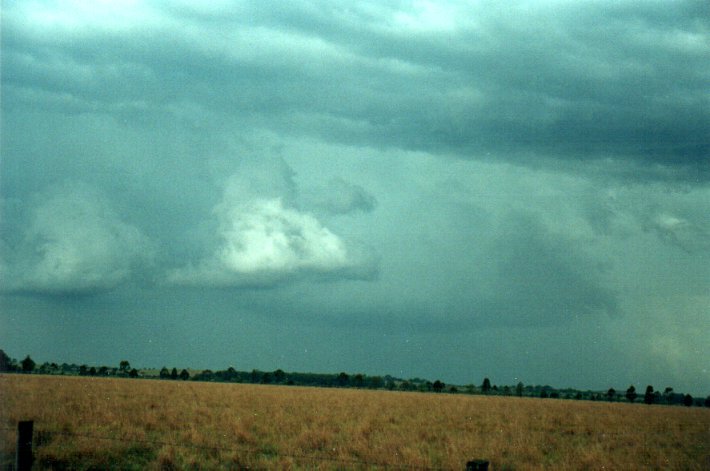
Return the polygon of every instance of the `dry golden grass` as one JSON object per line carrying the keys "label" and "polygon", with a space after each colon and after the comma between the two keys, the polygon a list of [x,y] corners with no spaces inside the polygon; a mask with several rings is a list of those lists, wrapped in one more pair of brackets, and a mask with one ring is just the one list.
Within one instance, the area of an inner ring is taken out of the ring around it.
{"label": "dry golden grass", "polygon": [[384,468],[463,469],[468,459],[481,458],[491,460],[491,469],[654,469],[697,470],[710,469],[710,409],[495,397],[167,381],[27,375],[0,375],[0,441],[3,467],[13,459],[17,421],[35,420],[36,464],[41,468],[66,469],[183,469],[187,468],[326,469],[371,469]]}

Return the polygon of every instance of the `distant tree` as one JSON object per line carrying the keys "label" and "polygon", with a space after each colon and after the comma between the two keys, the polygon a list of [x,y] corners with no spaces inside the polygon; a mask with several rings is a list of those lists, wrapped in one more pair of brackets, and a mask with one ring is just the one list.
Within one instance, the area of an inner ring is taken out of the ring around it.
{"label": "distant tree", "polygon": [[159,373],[159,377],[162,379],[168,379],[170,376],[170,372],[167,367],[163,366]]}
{"label": "distant tree", "polygon": [[384,385],[384,381],[382,377],[378,376],[374,376],[369,379],[369,382],[368,387],[371,389],[379,389],[383,387]]}
{"label": "distant tree", "polygon": [[390,379],[387,379],[385,383],[385,388],[390,391],[394,390],[396,388],[396,384],[394,380]]}
{"label": "distant tree", "polygon": [[108,370],[109,370],[107,366],[101,366],[98,371],[98,374],[101,376],[108,376]]}
{"label": "distant tree", "polygon": [[261,382],[263,384],[270,384],[272,381],[271,374],[267,372],[262,373]]}
{"label": "distant tree", "polygon": [[262,376],[260,371],[253,369],[250,374],[250,379],[251,383],[256,383],[260,382]]}
{"label": "distant tree", "polygon": [[27,355],[25,359],[21,361],[21,366],[22,372],[26,373],[30,373],[35,370],[36,363],[31,359],[29,355]]}
{"label": "distant tree", "polygon": [[178,377],[178,373],[176,368],[175,367],[171,370],[170,377],[171,379],[176,380]]}
{"label": "distant tree", "polygon": [[121,372],[126,374],[130,372],[131,368],[129,361],[125,360],[121,360],[119,364],[119,369]]}
{"label": "distant tree", "polygon": [[179,376],[181,380],[188,380],[190,376],[189,372],[185,369],[184,369],[179,373],[181,374]]}
{"label": "distant tree", "polygon": [[519,382],[516,386],[516,394],[518,397],[522,397],[523,395],[524,386],[522,382]]}
{"label": "distant tree", "polygon": [[613,402],[616,396],[616,392],[614,388],[610,388],[607,392],[607,397],[609,401]]}
{"label": "distant tree", "polygon": [[485,377],[481,386],[481,392],[482,390],[483,394],[487,394],[490,392],[491,388],[491,383],[488,377]]}
{"label": "distant tree", "polygon": [[349,375],[344,372],[342,372],[337,376],[336,381],[337,386],[342,387],[346,387],[349,385],[349,381],[350,381]]}
{"label": "distant tree", "polygon": [[690,394],[686,394],[684,397],[683,402],[684,405],[688,407],[692,406],[694,401],[693,402],[693,398]]}
{"label": "distant tree", "polygon": [[15,370],[15,361],[8,356],[4,351],[0,349],[0,372],[9,372]]}
{"label": "distant tree", "polygon": [[134,368],[132,368],[128,374],[130,378],[137,378],[138,376],[138,370]]}
{"label": "distant tree", "polygon": [[96,376],[97,372],[96,368],[93,365],[89,370],[88,374],[91,376]]}
{"label": "distant tree", "polygon": [[627,390],[625,396],[628,401],[633,403],[637,397],[638,396],[636,392],[635,388],[632,384]]}
{"label": "distant tree", "polygon": [[549,396],[547,390],[543,388],[543,389],[540,390],[540,398],[548,398]]}
{"label": "distant tree", "polygon": [[652,386],[648,385],[645,392],[644,397],[644,403],[649,404],[649,405],[654,403],[655,398],[654,394],[654,390]]}
{"label": "distant tree", "polygon": [[446,384],[440,381],[441,380],[437,380],[432,384],[432,388],[434,392],[440,393],[444,389],[445,385]]}
{"label": "distant tree", "polygon": [[503,393],[505,396],[509,396],[511,394],[511,390],[510,386],[506,385],[505,385],[503,389]]}
{"label": "distant tree", "polygon": [[275,382],[280,384],[284,382],[286,378],[286,375],[284,371],[280,369],[276,369],[273,374]]}
{"label": "distant tree", "polygon": [[79,369],[79,375],[83,376],[87,375],[88,371],[88,366],[83,364],[82,364]]}
{"label": "distant tree", "polygon": [[[227,370],[223,372],[222,376],[223,380],[228,381],[236,381],[237,379],[238,374],[234,367],[230,366]],[[255,380],[251,382],[256,382],[256,380]]]}
{"label": "distant tree", "polygon": [[411,391],[415,389],[415,386],[409,381],[404,380],[401,384],[400,383],[399,389],[403,391]]}
{"label": "distant tree", "polygon": [[359,373],[355,375],[353,379],[353,383],[354,387],[358,388],[362,388],[364,385],[364,376]]}
{"label": "distant tree", "polygon": [[663,401],[667,404],[672,404],[673,400],[673,388],[671,387],[666,387],[663,393]]}
{"label": "distant tree", "polygon": [[211,369],[207,369],[202,371],[196,375],[195,379],[203,381],[212,381],[214,378],[214,373]]}
{"label": "distant tree", "polygon": [[550,398],[557,399],[561,398],[560,397],[560,395],[558,391],[552,391],[550,394]]}
{"label": "distant tree", "polygon": [[708,396],[704,401],[705,408],[706,407],[710,407],[710,396]]}

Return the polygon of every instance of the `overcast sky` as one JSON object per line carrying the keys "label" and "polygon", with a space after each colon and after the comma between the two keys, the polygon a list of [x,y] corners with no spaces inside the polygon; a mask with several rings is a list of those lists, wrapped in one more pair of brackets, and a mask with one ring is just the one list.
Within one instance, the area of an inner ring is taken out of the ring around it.
{"label": "overcast sky", "polygon": [[438,379],[450,383],[543,384],[584,388],[667,387],[698,394],[710,393],[710,5],[707,1],[460,1],[269,2],[7,1],[2,6],[2,130],[0,174],[0,347],[16,358],[116,366],[125,359],[135,366],[363,373]]}

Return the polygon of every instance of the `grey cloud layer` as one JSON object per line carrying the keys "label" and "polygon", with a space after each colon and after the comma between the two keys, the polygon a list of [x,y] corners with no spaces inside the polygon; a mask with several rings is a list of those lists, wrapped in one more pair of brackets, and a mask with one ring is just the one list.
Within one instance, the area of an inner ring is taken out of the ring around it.
{"label": "grey cloud layer", "polygon": [[345,8],[328,2],[244,3],[209,13],[183,6],[160,9],[145,5],[112,18],[79,11],[74,17],[45,14],[33,3],[17,5],[4,15],[3,64],[5,106],[59,106],[80,112],[101,111],[118,114],[187,114],[196,121],[201,113],[237,116],[240,121],[282,132],[305,133],[340,142],[449,152],[468,158],[496,151],[522,162],[552,155],[562,159],[605,158],[686,170],[704,180],[708,178],[710,111],[707,92],[710,73],[709,8],[704,1],[675,2],[672,8],[652,2],[566,3],[562,2],[518,3],[502,8],[495,2],[431,4],[363,3]]}

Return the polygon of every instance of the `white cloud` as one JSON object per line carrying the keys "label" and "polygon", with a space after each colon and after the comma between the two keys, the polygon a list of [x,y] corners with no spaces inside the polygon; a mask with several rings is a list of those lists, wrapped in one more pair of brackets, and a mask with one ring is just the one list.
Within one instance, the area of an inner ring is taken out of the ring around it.
{"label": "white cloud", "polygon": [[313,216],[292,209],[284,208],[280,198],[270,200],[258,200],[243,207],[233,208],[227,212],[225,226],[222,232],[225,243],[220,254],[222,259],[229,270],[242,273],[251,273],[264,270],[291,272],[302,268],[320,270],[328,270],[344,266],[347,261],[347,255],[343,241],[320,224]]}
{"label": "white cloud", "polygon": [[103,198],[94,191],[81,185],[62,186],[41,197],[32,212],[17,253],[8,255],[10,259],[5,270],[7,276],[6,291],[52,294],[89,294],[114,288],[129,278],[135,265],[152,257],[154,251],[148,239],[135,227],[122,221]]}
{"label": "white cloud", "polygon": [[294,276],[309,274],[348,273],[357,268],[357,261],[342,239],[325,227],[313,215],[285,206],[281,198],[256,198],[249,201],[238,203],[224,201],[214,209],[219,219],[219,244],[215,252],[194,266],[190,265],[168,273],[168,282],[176,284],[234,286],[260,284],[272,284]]}

